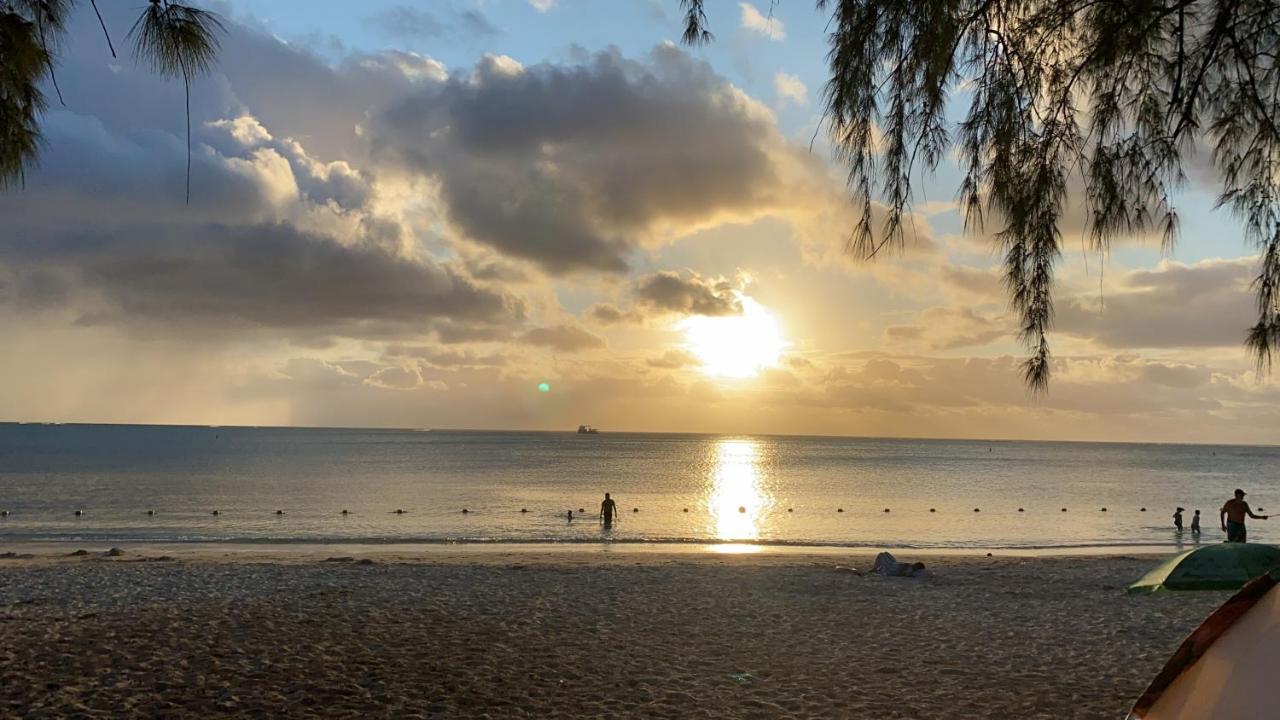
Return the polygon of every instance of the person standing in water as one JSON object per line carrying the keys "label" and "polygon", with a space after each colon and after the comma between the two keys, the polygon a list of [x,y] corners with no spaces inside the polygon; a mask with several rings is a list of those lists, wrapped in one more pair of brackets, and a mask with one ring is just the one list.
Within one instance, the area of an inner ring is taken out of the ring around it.
{"label": "person standing in water", "polygon": [[1220,510],[1220,519],[1223,531],[1227,533],[1227,542],[1236,542],[1243,543],[1247,542],[1247,531],[1245,523],[1246,516],[1256,519],[1269,519],[1268,515],[1256,515],[1244,499],[1246,493],[1241,489],[1235,489],[1234,498],[1226,502]]}
{"label": "person standing in water", "polygon": [[1182,514],[1184,510],[1182,507],[1177,507],[1172,517],[1177,532],[1181,533],[1183,530],[1183,521]]}
{"label": "person standing in water", "polygon": [[611,498],[609,493],[605,493],[604,499],[601,505],[600,516],[603,526],[607,528],[611,527],[616,509],[616,504]]}
{"label": "person standing in water", "polygon": [[1190,527],[1190,530],[1193,535],[1199,535],[1201,532],[1200,520],[1201,516],[1199,508],[1194,511],[1194,512]]}

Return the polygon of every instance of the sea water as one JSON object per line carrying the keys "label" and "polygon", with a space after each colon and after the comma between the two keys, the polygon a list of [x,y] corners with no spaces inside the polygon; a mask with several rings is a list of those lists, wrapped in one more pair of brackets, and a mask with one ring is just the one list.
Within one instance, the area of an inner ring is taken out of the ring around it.
{"label": "sea water", "polygon": [[[609,433],[602,434],[163,426],[0,424],[0,511],[0,542],[52,540],[194,542],[558,542],[747,543],[945,548],[1040,548],[1194,543],[1189,528],[1194,509],[1203,510],[1201,542],[1221,542],[1217,510],[1237,486],[1246,489],[1255,508],[1280,507],[1280,447],[883,439],[815,437]],[[1250,522],[1251,540],[1280,541],[1279,519]],[[597,518],[604,492],[611,492],[621,513],[611,528],[603,528]],[[1170,515],[1182,505],[1188,532],[1175,534]]]}

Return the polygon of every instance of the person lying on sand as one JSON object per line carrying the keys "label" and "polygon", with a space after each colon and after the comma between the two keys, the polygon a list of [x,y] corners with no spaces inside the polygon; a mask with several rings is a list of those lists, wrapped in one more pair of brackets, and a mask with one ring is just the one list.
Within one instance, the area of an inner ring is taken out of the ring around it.
{"label": "person lying on sand", "polygon": [[881,552],[876,557],[870,573],[890,577],[916,577],[923,573],[925,566],[922,562],[909,563],[899,562],[888,552]]}

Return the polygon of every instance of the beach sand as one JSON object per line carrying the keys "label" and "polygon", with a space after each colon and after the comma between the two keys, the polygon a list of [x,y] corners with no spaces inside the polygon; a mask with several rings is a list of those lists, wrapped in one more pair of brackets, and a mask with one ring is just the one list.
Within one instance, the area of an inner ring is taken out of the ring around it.
{"label": "beach sand", "polygon": [[899,559],[926,561],[930,575],[921,579],[861,577],[833,566],[869,567],[871,556],[633,552],[627,550],[364,552],[326,563],[330,550],[219,553],[128,548],[120,557],[66,555],[68,547],[27,559],[0,559],[0,717],[287,717],[1002,718],[1121,718],[1170,653],[1226,593],[1126,597],[1123,587],[1156,562],[1152,557],[920,557],[900,552]]}

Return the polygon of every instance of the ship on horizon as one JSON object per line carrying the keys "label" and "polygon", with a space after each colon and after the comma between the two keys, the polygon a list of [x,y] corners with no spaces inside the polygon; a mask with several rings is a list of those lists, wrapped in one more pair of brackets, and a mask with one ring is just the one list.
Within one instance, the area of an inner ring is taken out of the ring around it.
{"label": "ship on horizon", "polygon": [[580,425],[577,430],[577,434],[599,434],[599,431],[595,428],[589,425]]}

